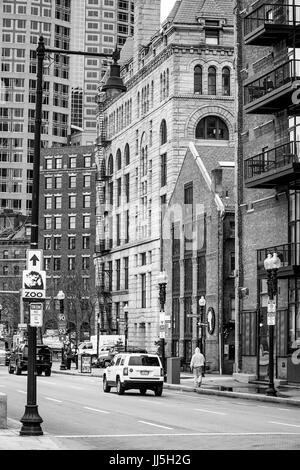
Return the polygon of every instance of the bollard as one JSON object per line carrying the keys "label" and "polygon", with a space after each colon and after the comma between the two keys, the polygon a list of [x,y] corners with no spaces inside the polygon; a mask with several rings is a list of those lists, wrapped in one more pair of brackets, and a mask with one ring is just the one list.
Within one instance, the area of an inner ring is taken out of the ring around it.
{"label": "bollard", "polygon": [[0,429],[6,429],[7,427],[7,395],[3,393],[0,393]]}

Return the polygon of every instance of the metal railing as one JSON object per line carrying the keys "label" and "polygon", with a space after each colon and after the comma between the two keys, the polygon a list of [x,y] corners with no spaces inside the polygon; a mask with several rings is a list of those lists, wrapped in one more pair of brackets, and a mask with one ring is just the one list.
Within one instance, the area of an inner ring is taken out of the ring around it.
{"label": "metal railing", "polygon": [[257,250],[257,269],[260,271],[265,271],[264,266],[264,261],[269,253],[272,254],[276,252],[281,261],[281,267],[295,266],[300,265],[300,243],[287,243],[289,244],[284,244],[276,246],[261,249]]}
{"label": "metal railing", "polygon": [[257,29],[265,24],[276,24],[282,25],[295,26],[300,24],[300,6],[296,5],[292,6],[285,3],[281,4],[273,4],[267,3],[259,7],[254,10],[247,15],[244,20],[244,35],[246,36],[250,34]]}
{"label": "metal railing", "polygon": [[286,166],[292,163],[299,162],[300,150],[300,142],[298,141],[296,142],[291,142],[278,146],[274,148],[261,153],[245,160],[245,180],[249,179],[262,174],[267,173]]}
{"label": "metal railing", "polygon": [[244,86],[244,104],[246,105],[271,93],[275,90],[279,89],[283,86],[296,80],[300,80],[300,60],[291,59],[274,69],[270,72],[263,75],[260,78],[253,81]]}

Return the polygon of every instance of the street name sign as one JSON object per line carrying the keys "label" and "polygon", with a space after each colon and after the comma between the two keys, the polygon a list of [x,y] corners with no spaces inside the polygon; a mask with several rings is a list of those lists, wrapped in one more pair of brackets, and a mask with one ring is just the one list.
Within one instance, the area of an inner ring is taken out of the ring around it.
{"label": "street name sign", "polygon": [[43,304],[41,303],[31,303],[30,306],[30,326],[35,327],[42,327],[43,325]]}

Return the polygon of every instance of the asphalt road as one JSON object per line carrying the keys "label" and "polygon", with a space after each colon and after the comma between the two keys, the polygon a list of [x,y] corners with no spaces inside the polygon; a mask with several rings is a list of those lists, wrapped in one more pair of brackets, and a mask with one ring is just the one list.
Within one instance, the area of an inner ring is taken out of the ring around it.
{"label": "asphalt road", "polygon": [[[93,377],[53,375],[49,377],[41,376],[37,378],[37,401],[39,413],[43,420],[42,427],[45,436],[50,436],[57,449],[72,450],[136,450],[140,449],[161,450],[237,449],[241,450],[256,449],[300,449],[300,408],[229,398],[202,395],[165,389],[161,397],[155,397],[153,391],[148,391],[146,396],[141,396],[137,391],[128,391],[122,396],[117,395],[114,388],[106,395],[102,390],[102,379]],[[19,376],[8,374],[7,368],[0,367],[0,392],[7,393],[8,417],[15,426],[21,426],[20,419],[23,415],[26,403],[27,374]]]}

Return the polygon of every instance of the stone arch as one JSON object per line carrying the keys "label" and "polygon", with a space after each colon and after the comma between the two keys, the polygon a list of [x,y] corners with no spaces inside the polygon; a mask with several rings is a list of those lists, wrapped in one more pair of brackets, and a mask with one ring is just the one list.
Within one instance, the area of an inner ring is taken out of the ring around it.
{"label": "stone arch", "polygon": [[195,133],[196,127],[199,121],[203,118],[210,115],[214,115],[220,117],[226,124],[228,128],[229,132],[229,141],[233,140],[234,127],[233,122],[234,124],[234,117],[232,113],[226,109],[220,106],[216,105],[209,105],[200,108],[191,115],[188,120],[185,127],[185,137],[190,141],[195,141]]}

